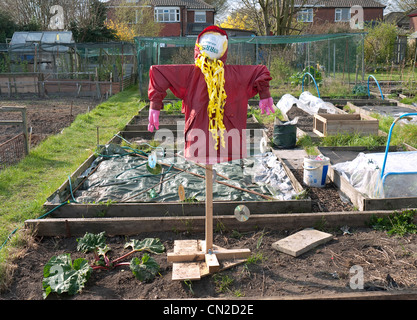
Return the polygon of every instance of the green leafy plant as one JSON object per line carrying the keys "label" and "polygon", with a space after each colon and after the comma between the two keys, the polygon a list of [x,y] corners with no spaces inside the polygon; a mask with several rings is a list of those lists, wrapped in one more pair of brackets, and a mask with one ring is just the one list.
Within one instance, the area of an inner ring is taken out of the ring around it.
{"label": "green leafy plant", "polygon": [[[318,86],[323,81],[322,74],[320,71],[311,66],[307,67],[302,71],[296,73],[291,76],[290,79],[291,84],[295,86],[303,84],[302,83],[302,79],[305,73],[307,72],[311,74],[314,78]],[[311,78],[312,77],[306,76],[304,80],[304,84],[307,85],[313,82]]]}
{"label": "green leafy plant", "polygon": [[55,292],[59,294],[66,292],[71,295],[81,292],[90,276],[92,269],[89,265],[87,260],[83,258],[79,258],[72,262],[70,254],[62,254],[57,256],[53,256],[45,266],[44,269],[44,276],[42,284],[43,286],[43,296],[45,300],[51,292]]}
{"label": "green leafy plant", "polygon": [[165,104],[163,110],[168,114],[179,114],[181,113],[182,105],[182,101],[180,100],[176,101],[178,102],[173,103],[169,103]]}
{"label": "green leafy plant", "polygon": [[414,217],[416,213],[416,210],[405,210],[401,212],[395,212],[391,215],[384,217],[379,217],[373,216],[370,221],[370,223],[374,229],[379,230],[387,231],[388,235],[395,235],[403,236],[407,234],[417,233],[417,227],[414,223]]}
{"label": "green leafy plant", "polygon": [[60,294],[66,292],[71,295],[81,292],[92,271],[100,269],[109,270],[122,266],[129,266],[134,276],[141,281],[151,281],[159,271],[159,264],[146,252],[140,260],[138,257],[133,257],[130,262],[121,262],[135,253],[145,251],[150,253],[159,254],[164,252],[165,248],[158,238],[146,238],[142,240],[133,239],[125,244],[125,248],[132,248],[129,252],[124,255],[113,260],[110,260],[107,253],[111,250],[106,243],[105,232],[97,234],[87,233],[81,238],[77,239],[77,250],[84,253],[90,252],[94,252],[94,262],[90,264],[86,259],[80,258],[72,262],[69,254],[64,254],[52,257],[44,267],[43,289],[45,298],[52,292]]}
{"label": "green leafy plant", "polygon": [[363,85],[358,84],[353,87],[352,92],[354,95],[358,95],[360,96],[367,95],[367,88]]}

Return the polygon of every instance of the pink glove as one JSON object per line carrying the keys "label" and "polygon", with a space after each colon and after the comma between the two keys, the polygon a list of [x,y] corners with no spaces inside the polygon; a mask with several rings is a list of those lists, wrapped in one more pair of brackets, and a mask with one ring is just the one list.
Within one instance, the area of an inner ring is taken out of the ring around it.
{"label": "pink glove", "polygon": [[259,105],[259,106],[261,110],[261,114],[267,113],[267,115],[270,115],[270,111],[273,113],[275,113],[273,106],[273,101],[272,97],[268,97],[270,98],[262,99],[260,100]]}
{"label": "pink glove", "polygon": [[148,131],[153,132],[153,131],[155,127],[157,131],[159,128],[159,118],[160,112],[159,110],[149,109],[149,118]]}

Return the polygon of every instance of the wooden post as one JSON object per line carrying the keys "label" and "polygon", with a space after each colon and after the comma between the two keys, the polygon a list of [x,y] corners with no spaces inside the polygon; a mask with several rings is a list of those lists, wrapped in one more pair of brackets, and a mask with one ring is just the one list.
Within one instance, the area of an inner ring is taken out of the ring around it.
{"label": "wooden post", "polygon": [[205,242],[206,246],[205,251],[207,253],[212,250],[213,246],[213,173],[212,164],[206,165],[206,170],[205,174],[206,178],[206,214],[205,237]]}
{"label": "wooden post", "polygon": [[24,135],[25,141],[24,140],[25,150],[25,155],[28,155],[30,150],[29,139],[27,123],[27,114],[26,109],[24,106],[21,110],[22,118],[22,123]]}

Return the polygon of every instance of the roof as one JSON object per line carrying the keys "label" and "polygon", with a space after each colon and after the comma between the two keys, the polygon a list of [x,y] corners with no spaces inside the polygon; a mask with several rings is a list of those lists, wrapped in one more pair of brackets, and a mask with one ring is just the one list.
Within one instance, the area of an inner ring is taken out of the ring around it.
{"label": "roof", "polygon": [[384,21],[390,23],[394,23],[398,25],[410,24],[409,23],[409,18],[407,14],[403,12],[391,12],[384,16]]}
{"label": "roof", "polygon": [[295,0],[295,5],[299,5],[298,6],[302,5],[306,6],[323,7],[342,8],[349,7],[349,8],[356,5],[361,5],[362,7],[367,8],[385,8],[386,6],[376,1],[372,0],[364,0],[360,1],[360,4],[359,4],[357,0]]}
{"label": "roof", "polygon": [[[211,10],[215,10],[215,7],[206,3],[202,0],[149,0],[150,4],[154,6],[180,6],[185,7],[188,9]],[[116,6],[122,1],[120,0],[112,0],[105,2],[106,6],[110,7],[112,6]],[[131,3],[135,5],[140,5],[141,0],[136,0],[136,3],[132,2]]]}
{"label": "roof", "polygon": [[412,17],[417,15],[417,9],[410,11],[408,14],[409,17]]}

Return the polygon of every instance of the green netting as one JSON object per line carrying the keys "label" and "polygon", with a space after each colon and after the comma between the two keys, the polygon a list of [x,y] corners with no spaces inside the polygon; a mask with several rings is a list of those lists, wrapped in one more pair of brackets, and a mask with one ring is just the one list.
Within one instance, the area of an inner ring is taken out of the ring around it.
{"label": "green netting", "polygon": [[[363,41],[366,33],[339,33],[335,34],[321,34],[290,36],[269,36],[229,37],[228,59],[227,63],[244,65],[265,64],[273,72],[281,72],[274,66],[280,63],[285,65],[292,72],[300,72],[310,66],[321,70],[325,76],[334,76],[338,73],[358,73],[358,70],[363,70]],[[136,37],[135,40],[137,55],[139,82],[141,93],[147,92],[149,69],[151,65],[164,64],[192,64],[194,60],[194,49],[196,37],[156,37],[152,38]]]}
{"label": "green netting", "polygon": [[[20,32],[14,34],[12,41],[7,44],[0,44],[0,73],[34,73],[53,74],[53,79],[95,79],[97,73],[100,80],[108,80],[111,73],[113,81],[118,81],[122,77],[128,77],[136,72],[136,48],[134,44],[130,42],[118,42],[76,43],[71,40],[72,36],[71,32]],[[47,79],[51,79],[50,75]]]}

